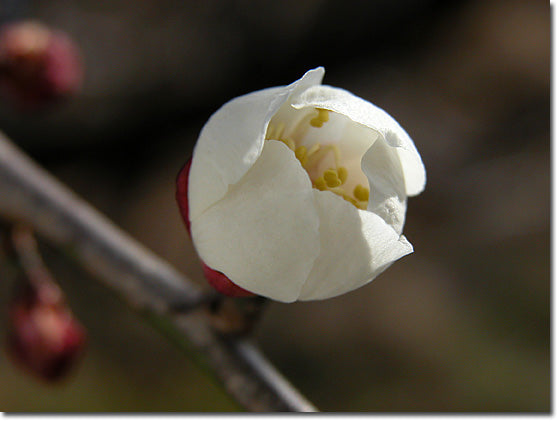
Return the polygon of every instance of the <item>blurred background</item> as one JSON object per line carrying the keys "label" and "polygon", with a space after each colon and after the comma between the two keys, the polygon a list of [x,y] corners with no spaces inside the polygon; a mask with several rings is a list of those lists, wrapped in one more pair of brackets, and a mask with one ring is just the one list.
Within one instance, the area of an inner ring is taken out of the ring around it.
{"label": "blurred background", "polygon": [[[323,411],[468,412],[550,412],[550,4],[528,0],[411,0],[341,1],[319,0],[276,1],[80,0],[1,0],[1,23],[31,18],[67,32],[82,49],[86,75],[82,92],[67,102],[40,112],[25,113],[0,98],[0,128],[31,156],[132,235],[202,285],[204,280],[174,202],[175,175],[189,158],[200,129],[211,113],[230,98],[261,88],[291,83],[309,69],[321,65],[326,67],[325,84],[343,87],[387,110],[412,135],[427,167],[428,181],[425,193],[410,199],[404,233],[415,247],[415,253],[404,258],[367,286],[338,298],[313,303],[271,304],[253,335],[267,357],[315,404]],[[5,411],[236,411],[239,407],[209,378],[107,290],[58,251],[44,247],[48,263],[68,295],[72,309],[89,331],[87,354],[69,378],[53,386],[41,383],[15,368],[4,352],[0,353],[0,407]],[[0,311],[4,315],[16,275],[0,271]],[[0,321],[0,335],[5,336],[5,318]]]}

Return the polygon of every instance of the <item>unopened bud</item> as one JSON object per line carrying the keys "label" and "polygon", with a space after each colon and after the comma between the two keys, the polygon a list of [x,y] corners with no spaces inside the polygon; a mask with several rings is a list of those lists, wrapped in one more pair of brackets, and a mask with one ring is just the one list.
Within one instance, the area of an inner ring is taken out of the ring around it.
{"label": "unopened bud", "polygon": [[16,363],[34,375],[46,381],[54,381],[62,378],[71,368],[84,349],[86,338],[85,331],[76,319],[64,301],[62,293],[55,284],[43,283],[37,286],[25,283],[12,302],[9,313],[8,350],[10,355]]}
{"label": "unopened bud", "polygon": [[75,93],[80,88],[83,77],[83,67],[78,49],[69,37],[61,31],[56,31],[36,22],[23,22],[6,25],[0,32],[0,87],[4,94],[8,96],[22,108],[36,108]]}

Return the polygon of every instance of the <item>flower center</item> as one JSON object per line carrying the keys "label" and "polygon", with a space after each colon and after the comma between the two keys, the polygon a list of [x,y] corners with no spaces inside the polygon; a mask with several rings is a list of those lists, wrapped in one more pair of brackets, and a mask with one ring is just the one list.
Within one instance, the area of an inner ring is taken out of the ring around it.
{"label": "flower center", "polygon": [[[297,124],[289,124],[275,115],[268,126],[265,138],[267,140],[274,140],[282,142],[292,150],[299,161],[308,174],[314,188],[323,191],[329,191],[341,197],[360,209],[366,210],[369,198],[369,189],[358,183],[350,185],[348,167],[342,165],[341,152],[339,147],[336,143],[328,141],[330,132],[322,127],[329,121],[330,110],[316,108],[311,112],[306,112],[302,119],[300,112]],[[319,137],[320,142],[304,145],[303,139],[311,128],[325,132]]]}

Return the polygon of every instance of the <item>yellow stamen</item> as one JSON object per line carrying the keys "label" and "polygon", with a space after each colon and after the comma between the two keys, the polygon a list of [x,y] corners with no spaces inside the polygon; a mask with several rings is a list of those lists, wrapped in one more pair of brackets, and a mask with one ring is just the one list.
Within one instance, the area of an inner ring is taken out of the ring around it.
{"label": "yellow stamen", "polygon": [[331,187],[333,188],[329,188],[329,192],[330,191],[340,196],[346,195],[345,194],[344,189],[340,187]]}
{"label": "yellow stamen", "polygon": [[301,145],[295,149],[295,154],[296,158],[300,161],[301,165],[305,168],[306,163],[307,165],[308,158],[307,153],[307,149],[305,146]]}
{"label": "yellow stamen", "polygon": [[341,197],[345,200],[351,203],[355,206],[359,208],[365,209],[366,208],[362,208],[357,200],[346,193],[342,188],[338,187],[333,187],[335,188],[328,188],[329,191]]}
{"label": "yellow stamen", "polygon": [[329,120],[329,114],[328,110],[324,109],[317,108],[316,110],[318,111],[318,115],[310,120],[310,125],[314,127],[319,128],[323,126],[323,124]]}
{"label": "yellow stamen", "polygon": [[265,139],[269,140],[272,139],[277,140],[281,140],[285,128],[285,124],[284,122],[280,122],[277,127],[269,123],[268,127],[266,132]]}
{"label": "yellow stamen", "polygon": [[324,146],[320,146],[319,144],[319,148],[312,147],[313,150],[314,148],[313,154],[308,155],[309,160],[308,164],[308,168],[313,166],[318,162],[327,154],[329,150]]}
{"label": "yellow stamen", "polygon": [[[316,143],[312,146],[308,148],[303,145],[297,145],[296,139],[300,139],[293,130],[288,133],[284,137],[285,127],[285,123],[281,122],[276,125],[269,124],[267,128],[265,139],[279,141],[285,144],[290,150],[294,151],[295,156],[300,162],[303,168],[310,174],[316,174],[319,168],[324,168],[321,162],[332,151],[333,157],[329,159],[331,167],[324,171],[323,175],[314,180],[312,184],[313,188],[323,191],[329,191],[349,202],[357,208],[363,210],[367,209],[369,197],[369,189],[361,185],[356,185],[353,191],[353,196],[347,193],[345,188],[340,187],[348,180],[349,172],[346,167],[340,166],[341,158],[341,154],[338,145],[323,145]],[[318,115],[310,120],[305,119],[305,121],[309,121],[312,126],[319,128],[330,119],[328,110],[316,108]]]}
{"label": "yellow stamen", "polygon": [[322,177],[318,177],[313,184],[316,189],[323,191],[328,189],[325,179]]}
{"label": "yellow stamen", "polygon": [[280,141],[287,145],[292,151],[295,151],[296,147],[295,142],[293,139],[289,138],[284,138],[280,139]]}
{"label": "yellow stamen", "polygon": [[348,177],[348,170],[344,167],[338,167],[337,170],[338,178],[341,180],[341,184],[344,184],[346,181]]}
{"label": "yellow stamen", "polygon": [[363,185],[358,184],[354,189],[353,193],[356,198],[360,201],[363,202],[367,202],[369,199],[369,189],[362,186]]}
{"label": "yellow stamen", "polygon": [[333,169],[329,169],[324,172],[323,176],[326,182],[328,187],[332,188],[340,186],[342,183],[338,176],[337,171]]}
{"label": "yellow stamen", "polygon": [[366,209],[362,207],[359,203],[359,202],[355,200],[355,199],[350,196],[346,194],[345,194],[341,196],[347,201],[351,203],[356,207],[362,209]]}
{"label": "yellow stamen", "polygon": [[318,151],[319,151],[321,147],[319,143],[315,143],[307,152],[309,158],[310,157]]}
{"label": "yellow stamen", "polygon": [[270,124],[268,125],[265,137],[266,140],[268,140],[272,139],[272,134],[274,133],[275,129],[274,125]]}
{"label": "yellow stamen", "polygon": [[316,144],[309,150],[314,152],[312,154],[308,153],[308,157],[309,159],[308,164],[308,168],[313,166],[319,162],[328,152],[332,151],[334,155],[335,166],[336,168],[340,167],[340,151],[337,145],[322,145]]}
{"label": "yellow stamen", "polygon": [[336,168],[340,167],[340,150],[337,145],[330,145],[331,150],[333,151],[334,155],[335,164]]}

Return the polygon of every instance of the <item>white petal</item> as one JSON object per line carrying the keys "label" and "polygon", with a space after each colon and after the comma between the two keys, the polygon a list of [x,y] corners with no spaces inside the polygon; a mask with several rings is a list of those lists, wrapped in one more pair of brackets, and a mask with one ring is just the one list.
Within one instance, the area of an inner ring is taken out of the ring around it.
{"label": "white petal", "polygon": [[388,146],[384,138],[379,138],[367,151],[362,158],[361,164],[362,170],[368,179],[370,188],[370,196],[368,204],[368,210],[373,212],[382,217],[399,235],[404,227],[407,199],[404,183],[405,184],[401,163],[396,149]]}
{"label": "white petal", "polygon": [[412,252],[412,246],[404,237],[399,235],[377,215],[371,212],[358,209],[346,201],[329,192],[322,192],[315,190],[316,206],[318,210],[320,221],[321,252],[300,294],[299,300],[310,300],[323,299],[339,295],[355,289],[369,282],[383,271],[396,260]]}
{"label": "white petal", "polygon": [[300,95],[292,98],[292,104],[296,109],[310,106],[327,109],[347,116],[352,120],[379,132],[385,140],[388,145],[396,149],[402,168],[406,195],[410,196],[419,194],[424,189],[426,178],[424,165],[412,140],[403,128],[387,113],[383,110],[343,89],[322,85],[309,87]]}
{"label": "white petal", "polygon": [[236,284],[247,290],[279,301],[288,302],[296,300],[319,252],[319,222],[310,180],[291,150],[281,142],[266,141],[261,155],[254,165],[236,185],[232,186],[226,195],[191,222],[193,240],[200,257],[208,266],[225,274]]}
{"label": "white petal", "polygon": [[191,220],[196,218],[206,209],[225,195],[229,186],[237,183],[256,161],[262,150],[266,128],[271,118],[292,94],[297,94],[309,87],[320,83],[324,74],[324,68],[318,68],[308,72],[299,80],[288,86],[267,89],[251,93],[234,99],[224,105],[212,115],[202,130],[194,150],[189,179],[189,211]]}

